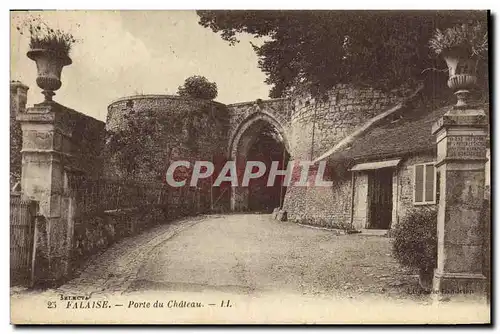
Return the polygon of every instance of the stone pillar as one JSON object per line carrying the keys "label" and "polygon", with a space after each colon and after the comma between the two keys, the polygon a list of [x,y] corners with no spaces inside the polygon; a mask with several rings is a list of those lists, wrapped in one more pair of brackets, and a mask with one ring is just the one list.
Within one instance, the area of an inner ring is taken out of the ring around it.
{"label": "stone pillar", "polygon": [[[245,171],[247,160],[246,155],[240,153],[239,155],[233,154],[233,161],[236,161],[236,172],[238,181],[237,186],[231,186],[231,198],[230,203],[231,207],[231,211],[238,212],[243,212],[248,211],[249,205],[249,187],[244,187],[240,184],[242,184],[243,176]],[[248,152],[249,143],[251,142],[250,138],[242,138],[243,146],[242,152]]]}
{"label": "stone pillar", "polygon": [[462,291],[484,293],[486,284],[486,279],[483,272],[484,256],[483,244],[484,240],[484,227],[482,207],[484,198],[486,150],[487,122],[484,111],[473,107],[455,108],[449,111],[433,125],[433,132],[436,136],[437,148],[437,160],[436,165],[440,178],[440,193],[437,224],[438,244],[437,268],[434,275],[434,290],[439,291],[444,294],[452,294]]}
{"label": "stone pillar", "polygon": [[243,212],[248,211],[249,205],[249,187],[245,187],[240,186],[236,187],[232,187],[231,192],[231,210],[235,212]]}
{"label": "stone pillar", "polygon": [[27,98],[27,94],[29,87],[25,85],[18,81],[10,81],[11,109],[11,116],[15,116],[19,113],[24,112],[26,108]]}
{"label": "stone pillar", "polygon": [[38,263],[45,267],[36,271],[44,272],[43,277],[38,277],[38,283],[56,284],[69,274],[70,268],[70,253],[72,238],[72,232],[71,220],[67,209],[69,201],[64,195],[65,181],[64,160],[69,156],[68,152],[63,152],[63,147],[69,147],[68,136],[64,135],[63,131],[60,126],[61,122],[60,104],[52,103],[41,103],[18,115],[17,119],[20,123],[23,135],[21,188],[24,195],[39,202],[40,214],[45,218],[44,235],[40,235],[38,255],[44,258]]}
{"label": "stone pillar", "polygon": [[21,164],[22,132],[19,124],[16,120],[17,114],[24,112],[26,108],[28,87],[20,82],[18,81],[11,81],[10,84],[10,187],[11,189],[19,183],[21,175]]}

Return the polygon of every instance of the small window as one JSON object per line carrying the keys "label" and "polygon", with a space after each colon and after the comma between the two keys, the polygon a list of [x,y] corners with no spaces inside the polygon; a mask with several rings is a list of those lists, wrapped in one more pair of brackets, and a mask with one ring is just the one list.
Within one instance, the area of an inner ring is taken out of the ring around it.
{"label": "small window", "polygon": [[436,202],[436,170],[434,166],[434,162],[428,163],[414,165],[414,205],[435,204]]}

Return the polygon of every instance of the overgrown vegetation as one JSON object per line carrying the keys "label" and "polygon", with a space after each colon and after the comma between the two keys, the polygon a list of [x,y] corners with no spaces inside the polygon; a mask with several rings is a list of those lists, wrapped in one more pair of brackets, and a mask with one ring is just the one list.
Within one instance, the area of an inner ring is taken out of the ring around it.
{"label": "overgrown vegetation", "polygon": [[181,101],[166,112],[162,110],[135,108],[132,102],[128,107],[128,112],[123,115],[122,123],[119,128],[108,132],[106,138],[106,151],[113,160],[114,166],[120,173],[119,177],[129,179],[154,178],[159,181],[164,179],[166,170],[172,161],[179,160],[189,160],[194,156],[205,159],[210,159],[214,155],[219,155],[222,149],[221,140],[225,140],[226,127],[224,118],[227,118],[227,110],[221,105],[204,101],[198,101],[196,108]]}
{"label": "overgrown vegetation", "polygon": [[453,49],[458,49],[465,52],[472,57],[476,56],[483,57],[486,55],[488,48],[488,33],[484,25],[478,22],[472,25],[463,24],[451,27],[444,30],[437,29],[429,42],[429,46],[438,56]]}
{"label": "overgrown vegetation", "polygon": [[[157,171],[156,176],[159,181],[164,176],[159,172],[164,169],[166,164],[172,153],[173,148],[179,145],[183,137],[182,134],[184,123],[180,120],[171,119],[176,124],[170,124],[157,117],[153,110],[142,111],[141,117],[136,117],[126,114],[124,117],[125,127],[116,132],[109,132],[107,135],[107,148],[112,155],[117,159],[116,163],[120,166],[120,170],[127,173],[121,177],[131,178],[136,176],[142,170]],[[167,136],[171,145],[164,148],[165,152],[157,152],[157,154],[153,154],[154,150],[157,146],[157,137],[159,133]],[[144,154],[145,151],[151,152],[151,154]]]}
{"label": "overgrown vegetation", "polygon": [[78,41],[72,34],[59,29],[56,29],[51,27],[39,17],[28,16],[27,18],[18,24],[16,28],[20,33],[22,35],[26,34],[29,35],[30,41],[29,47],[32,49],[46,49],[62,55],[69,55],[72,46]]}
{"label": "overgrown vegetation", "polygon": [[393,253],[397,260],[404,266],[426,271],[430,271],[436,267],[437,259],[437,210],[429,208],[419,208],[408,213],[395,227],[393,233]]}
{"label": "overgrown vegetation", "polygon": [[[445,29],[458,25],[479,22],[483,27],[487,27],[487,11],[481,11],[285,11],[281,11],[198,11],[199,24],[221,34],[222,38],[232,44],[238,43],[238,34],[247,33],[262,40],[253,47],[259,59],[259,66],[267,76],[266,83],[272,85],[270,97],[275,98],[289,95],[298,86],[306,88],[314,95],[320,96],[337,83],[368,85],[386,90],[417,82],[430,73],[427,69],[445,69],[443,60],[432,55],[429,48],[429,40],[433,37],[436,28]],[[486,73],[480,78],[487,84],[487,59],[482,59],[478,67]],[[438,72],[442,77],[447,75],[446,71]]]}
{"label": "overgrown vegetation", "polygon": [[185,81],[183,86],[179,86],[177,94],[181,96],[208,100],[212,100],[216,98],[218,94],[217,86],[215,82],[209,82],[208,79],[203,76],[194,75],[194,76],[188,77]]}

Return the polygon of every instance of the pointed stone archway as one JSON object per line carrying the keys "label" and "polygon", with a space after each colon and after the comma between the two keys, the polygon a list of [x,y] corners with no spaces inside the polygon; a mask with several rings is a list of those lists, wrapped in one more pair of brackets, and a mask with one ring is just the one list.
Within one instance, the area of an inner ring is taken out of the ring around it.
{"label": "pointed stone archway", "polygon": [[[232,211],[268,211],[282,204],[286,189],[279,183],[272,187],[264,189],[271,161],[275,160],[280,161],[278,169],[284,169],[289,158],[290,149],[286,131],[274,116],[266,112],[261,110],[249,116],[241,122],[230,141],[228,156],[236,163],[238,174],[238,186],[231,189],[231,200],[230,202]],[[266,174],[257,180],[251,180],[248,187],[241,186],[241,180],[247,162],[252,160],[263,161],[266,165]]]}

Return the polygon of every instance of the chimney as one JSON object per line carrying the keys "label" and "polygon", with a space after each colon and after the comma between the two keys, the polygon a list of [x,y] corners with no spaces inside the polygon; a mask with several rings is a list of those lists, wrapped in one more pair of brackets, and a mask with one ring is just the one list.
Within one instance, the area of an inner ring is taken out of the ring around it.
{"label": "chimney", "polygon": [[15,117],[17,114],[22,113],[26,111],[27,97],[27,92],[29,87],[23,84],[19,81],[11,81],[10,84],[11,109],[11,117]]}

